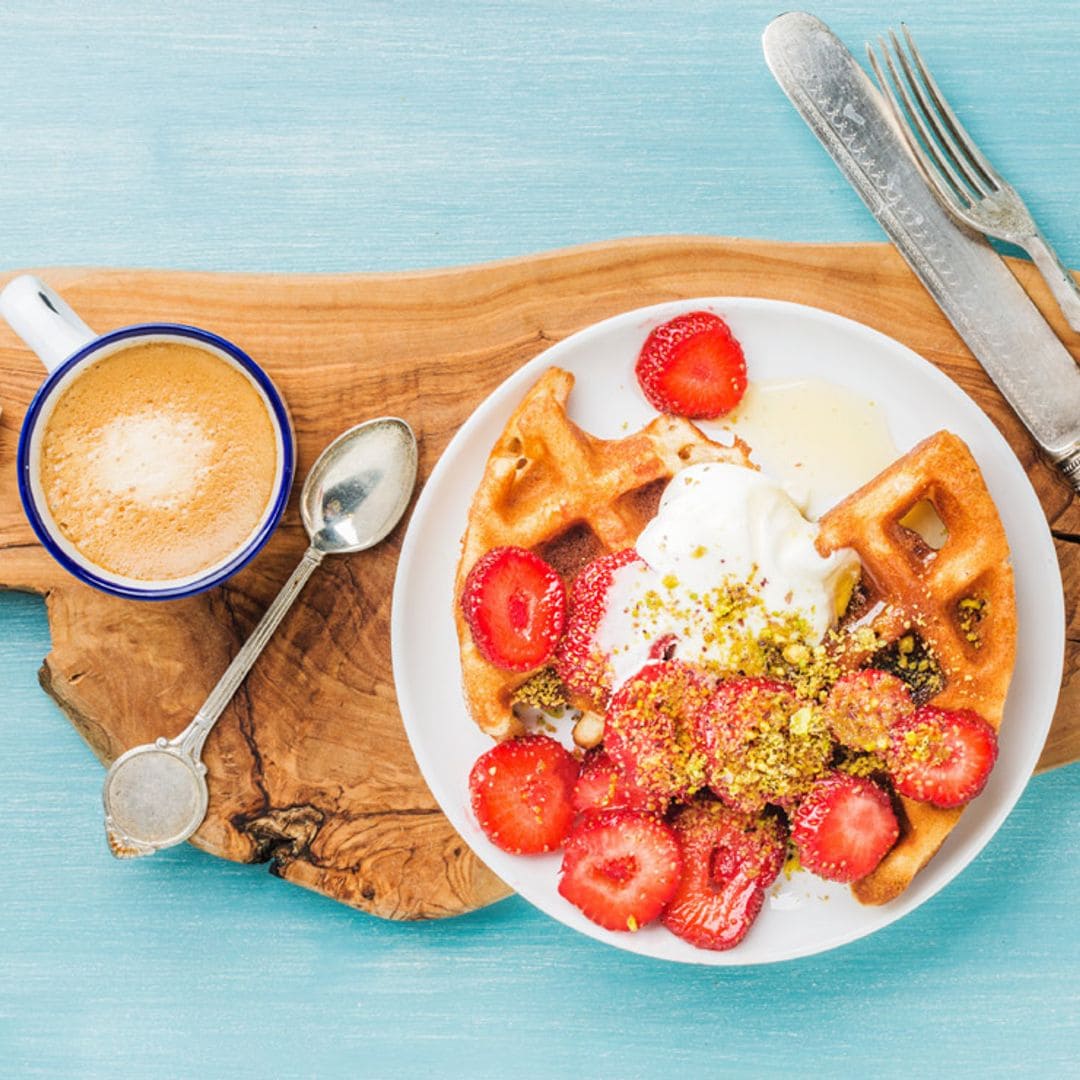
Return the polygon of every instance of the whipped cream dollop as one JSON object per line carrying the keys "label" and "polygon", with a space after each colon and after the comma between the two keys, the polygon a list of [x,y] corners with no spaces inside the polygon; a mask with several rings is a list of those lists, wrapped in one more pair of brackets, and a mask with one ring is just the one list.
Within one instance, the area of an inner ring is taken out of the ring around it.
{"label": "whipped cream dollop", "polygon": [[762,640],[807,646],[820,643],[836,620],[858,576],[860,564],[856,552],[845,548],[824,557],[815,548],[819,527],[805,518],[783,488],[764,473],[724,462],[690,466],[671,479],[654,518],[641,534],[635,547],[642,560],[617,569],[595,640],[598,647],[610,656],[616,688],[659,653],[704,665],[717,672],[754,671]]}

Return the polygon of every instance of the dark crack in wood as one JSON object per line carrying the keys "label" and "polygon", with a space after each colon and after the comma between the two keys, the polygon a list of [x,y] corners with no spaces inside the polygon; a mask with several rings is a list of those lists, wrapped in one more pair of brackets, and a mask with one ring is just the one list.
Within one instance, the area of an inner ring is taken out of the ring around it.
{"label": "dark crack in wood", "polygon": [[308,803],[235,816],[231,820],[234,828],[254,841],[249,863],[271,862],[271,871],[276,872],[289,863],[301,858],[310,860],[310,846],[326,818],[324,812]]}

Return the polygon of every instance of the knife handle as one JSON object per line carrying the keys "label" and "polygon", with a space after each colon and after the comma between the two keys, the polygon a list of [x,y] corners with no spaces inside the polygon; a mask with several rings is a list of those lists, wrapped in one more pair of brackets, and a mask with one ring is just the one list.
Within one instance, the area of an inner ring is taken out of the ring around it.
{"label": "knife handle", "polygon": [[1080,448],[1075,448],[1065,456],[1056,460],[1055,464],[1077,494],[1080,494]]}

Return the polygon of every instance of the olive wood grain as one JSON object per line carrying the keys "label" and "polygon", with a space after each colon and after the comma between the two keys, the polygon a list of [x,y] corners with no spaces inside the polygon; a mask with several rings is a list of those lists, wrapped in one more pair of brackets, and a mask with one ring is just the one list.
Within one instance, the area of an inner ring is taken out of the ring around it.
{"label": "olive wood grain", "polygon": [[[284,276],[64,268],[38,270],[97,331],[150,319],[203,325],[235,341],[268,369],[289,402],[298,438],[301,476],[322,447],[340,430],[372,414],[391,413],[407,418],[420,440],[422,483],[449,439],[488,392],[542,349],[590,323],[631,308],[694,295],[749,295],[797,301],[849,316],[900,340],[944,370],[983,406],[1027,467],[1054,531],[1066,592],[1069,641],[1060,704],[1039,767],[1045,770],[1080,758],[1080,515],[1067,485],[1039,458],[1027,434],[898,255],[887,245],[799,245],[700,237],[666,237],[612,242],[472,267],[378,275]],[[506,895],[507,889],[467,849],[437,808],[413,761],[396,706],[389,655],[388,606],[403,525],[379,549],[363,555],[326,560],[205,746],[212,791],[208,817],[192,842],[216,855],[242,862],[269,861],[272,873],[375,914],[396,919],[436,918],[468,911]],[[187,601],[156,604],[116,600],[75,583],[37,545],[18,503],[14,463],[18,426],[43,373],[36,359],[0,325],[0,587],[44,594],[53,644],[40,679],[103,763],[135,744],[184,727],[306,546],[293,497],[282,527],[255,562],[220,590]],[[1015,269],[1069,347],[1080,355],[1080,339],[1067,330],[1032,266],[1018,263]]]}

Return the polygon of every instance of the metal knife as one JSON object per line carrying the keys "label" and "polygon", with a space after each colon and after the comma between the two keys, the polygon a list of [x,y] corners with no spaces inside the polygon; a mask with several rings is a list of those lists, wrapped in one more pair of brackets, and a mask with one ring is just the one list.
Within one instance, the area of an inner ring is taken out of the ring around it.
{"label": "metal knife", "polygon": [[999,255],[982,237],[957,226],[940,204],[917,169],[878,92],[850,52],[825,24],[809,14],[796,12],[779,16],[768,25],[763,36],[764,56],[777,81],[1038,443],[1076,491],[1080,493],[1080,369]]}

